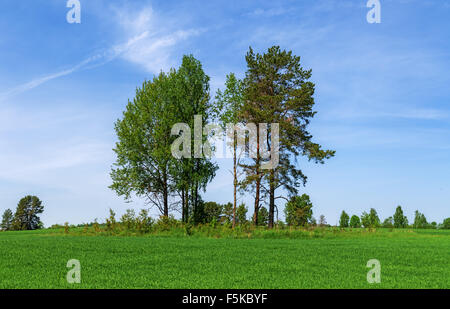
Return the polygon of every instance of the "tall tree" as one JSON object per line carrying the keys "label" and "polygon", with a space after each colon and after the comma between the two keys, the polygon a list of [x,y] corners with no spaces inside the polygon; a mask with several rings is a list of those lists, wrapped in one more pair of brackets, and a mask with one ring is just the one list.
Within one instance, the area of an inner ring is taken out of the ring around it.
{"label": "tall tree", "polygon": [[13,214],[11,210],[9,209],[8,209],[4,211],[2,218],[1,226],[0,227],[4,230],[11,230],[13,221]]}
{"label": "tall tree", "polygon": [[408,220],[406,216],[405,217],[402,209],[401,206],[398,206],[393,217],[394,223],[394,227],[397,228],[406,228],[408,225]]}
{"label": "tall tree", "polygon": [[133,193],[140,197],[145,197],[151,206],[156,206],[162,215],[167,217],[169,213],[169,197],[174,191],[174,183],[170,172],[174,159],[171,153],[171,145],[174,139],[170,134],[172,126],[175,122],[175,109],[176,97],[174,91],[176,83],[176,72],[173,70],[166,74],[162,72],[151,81],[144,82],[142,88],[136,89],[136,95],[133,101],[129,101],[122,118],[118,120],[115,125],[118,141],[114,150],[117,156],[117,160],[111,173],[113,183],[110,187],[120,196],[124,196],[128,201]]}
{"label": "tall tree", "polygon": [[[226,87],[224,91],[218,90],[216,96],[215,112],[223,130],[225,131],[230,129],[229,124],[236,124],[241,121],[240,112],[244,102],[244,88],[242,80],[237,79],[234,73],[230,73],[227,77],[225,85]],[[237,132],[233,129],[231,132],[233,136],[232,137],[233,169],[233,221],[232,223],[233,229],[236,225],[237,194],[238,182],[238,143],[237,139],[238,139]]]}
{"label": "tall tree", "polygon": [[177,188],[180,193],[182,200],[182,218],[186,222],[191,219],[198,223],[201,221],[202,203],[200,191],[206,191],[206,185],[214,178],[217,167],[205,151],[203,146],[207,141],[208,136],[204,134],[201,126],[209,122],[212,112],[212,108],[210,100],[209,76],[206,75],[199,60],[196,59],[191,55],[183,57],[182,64],[176,74],[176,84],[175,89],[177,98],[175,112],[177,123],[182,123],[188,126],[186,128],[194,128],[193,139],[190,130],[183,132],[182,136],[187,134],[191,141],[189,145],[183,145],[189,150],[193,150],[193,155],[190,151],[187,157],[178,158],[173,169]]}
{"label": "tall tree", "polygon": [[361,221],[362,225],[366,228],[376,228],[381,226],[380,220],[378,216],[377,211],[373,208],[371,208],[369,213],[363,212],[363,213],[361,217]]}
{"label": "tall tree", "polygon": [[350,218],[348,214],[344,211],[343,211],[340,217],[340,219],[339,224],[341,228],[345,228],[349,227],[349,222]]}
{"label": "tall tree", "polygon": [[26,196],[19,201],[14,217],[12,224],[12,230],[34,230],[38,229],[42,227],[42,223],[38,215],[43,213],[44,207],[41,200],[35,196]]}
{"label": "tall tree", "polygon": [[[242,109],[242,116],[249,122],[257,124],[257,147],[256,154],[253,164],[244,166],[247,172],[246,184],[254,183],[256,192],[255,201],[255,210],[259,206],[260,192],[263,178],[268,183],[269,209],[269,227],[273,227],[274,222],[275,200],[284,197],[275,195],[276,188],[285,188],[291,196],[298,193],[298,186],[306,183],[307,178],[297,164],[297,157],[304,156],[316,163],[321,163],[335,155],[335,151],[322,149],[320,145],[312,141],[312,135],[307,131],[307,127],[316,113],[313,109],[315,102],[313,97],[316,85],[309,81],[312,71],[303,69],[300,62],[300,57],[293,55],[291,51],[281,50],[279,46],[273,46],[264,54],[255,54],[251,47],[246,56],[248,69],[244,80],[245,90],[245,103]],[[267,149],[271,154],[271,161],[275,152],[279,158],[279,162],[267,170],[260,167],[267,161],[262,154],[262,149]],[[279,130],[279,145],[274,144],[275,133],[273,129],[260,132],[259,128],[262,123],[278,124]],[[264,134],[260,142],[259,134]],[[267,144],[262,145],[261,141]]]}
{"label": "tall tree", "polygon": [[423,214],[418,211],[415,212],[415,217],[413,227],[417,229],[424,229],[428,227],[428,223],[426,218],[424,214]]}

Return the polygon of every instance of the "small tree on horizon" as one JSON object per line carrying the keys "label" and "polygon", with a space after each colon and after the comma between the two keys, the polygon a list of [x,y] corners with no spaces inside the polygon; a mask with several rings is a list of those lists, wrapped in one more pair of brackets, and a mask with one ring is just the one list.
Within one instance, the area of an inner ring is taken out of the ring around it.
{"label": "small tree on horizon", "polygon": [[236,213],[236,219],[238,224],[245,224],[247,221],[247,216],[248,208],[244,205],[246,204],[240,204],[238,208],[237,206]]}
{"label": "small tree on horizon", "polygon": [[12,230],[34,230],[38,229],[42,227],[42,223],[37,215],[43,213],[44,207],[42,203],[38,197],[34,196],[26,196],[19,201],[14,217],[12,224]]}
{"label": "small tree on horizon", "polygon": [[327,225],[327,223],[326,219],[324,215],[320,215],[319,222],[319,226],[323,227]]}
{"label": "small tree on horizon", "polygon": [[261,207],[258,212],[258,221],[257,221],[259,226],[266,226],[268,225],[269,217],[269,213],[266,207]]}
{"label": "small tree on horizon", "polygon": [[350,220],[350,227],[353,228],[360,228],[361,226],[361,222],[359,217],[355,215],[353,215]]}
{"label": "small tree on horizon", "polygon": [[408,225],[408,220],[406,216],[405,217],[401,206],[399,205],[396,209],[393,219],[395,228],[406,228]]}
{"label": "small tree on horizon", "polygon": [[416,209],[415,216],[413,227],[416,229],[424,229],[428,227],[428,223],[426,218],[425,215],[421,213],[417,210]]}
{"label": "small tree on horizon", "polygon": [[362,225],[366,228],[376,228],[381,226],[379,217],[378,216],[377,211],[373,208],[371,208],[369,214],[365,212],[364,211],[361,217],[361,221]]}
{"label": "small tree on horizon", "polygon": [[310,198],[306,193],[301,196],[293,196],[286,205],[284,210],[285,214],[286,220],[287,225],[292,226],[304,226],[311,220],[313,213],[312,209],[313,205]]}
{"label": "small tree on horizon", "polygon": [[12,211],[9,209],[7,209],[3,214],[1,225],[0,228],[6,231],[11,230],[12,227],[13,217],[14,219]]}
{"label": "small tree on horizon", "polygon": [[344,211],[343,211],[340,218],[339,224],[341,228],[345,228],[349,227],[349,222],[350,218],[348,214]]}

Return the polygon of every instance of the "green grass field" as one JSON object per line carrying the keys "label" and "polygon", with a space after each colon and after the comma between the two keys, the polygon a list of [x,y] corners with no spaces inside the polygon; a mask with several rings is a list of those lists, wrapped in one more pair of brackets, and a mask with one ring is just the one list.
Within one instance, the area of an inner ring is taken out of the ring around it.
{"label": "green grass field", "polygon": [[[450,231],[411,230],[393,231],[382,230],[370,233],[352,232],[325,234],[320,237],[306,237],[295,239],[277,239],[274,235],[252,239],[236,239],[230,238],[133,236],[129,237],[109,236],[75,236],[43,230],[32,232],[0,232],[0,288],[208,288],[294,288],[450,288]],[[67,271],[66,264],[69,259],[78,259],[81,263],[82,284],[68,284],[66,280]],[[381,263],[381,284],[368,284],[366,278],[369,269],[365,266],[369,259],[378,259]]]}

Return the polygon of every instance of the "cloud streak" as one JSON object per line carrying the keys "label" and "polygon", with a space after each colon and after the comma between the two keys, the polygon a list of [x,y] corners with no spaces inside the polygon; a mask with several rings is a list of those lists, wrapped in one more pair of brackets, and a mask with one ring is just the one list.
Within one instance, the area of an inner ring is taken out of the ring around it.
{"label": "cloud streak", "polygon": [[122,43],[114,45],[107,49],[85,59],[79,63],[67,69],[37,78],[8,90],[0,94],[0,102],[17,95],[33,89],[43,84],[58,78],[64,77],[81,70],[90,69],[104,65],[120,57],[125,60],[139,65],[147,71],[151,73],[157,73],[161,70],[167,70],[174,64],[171,58],[171,49],[179,42],[200,34],[203,30],[194,29],[182,30],[175,30],[170,33],[162,33],[156,30],[155,21],[157,18],[150,6],[139,11],[139,13],[124,12],[124,10],[115,10],[119,23],[121,32],[125,33],[125,38]]}

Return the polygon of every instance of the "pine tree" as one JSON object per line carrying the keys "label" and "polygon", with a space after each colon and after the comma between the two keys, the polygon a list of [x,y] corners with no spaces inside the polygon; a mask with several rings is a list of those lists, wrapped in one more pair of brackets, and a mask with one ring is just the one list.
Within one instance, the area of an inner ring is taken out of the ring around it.
{"label": "pine tree", "polygon": [[44,207],[38,197],[34,196],[26,196],[19,201],[13,220],[12,225],[13,230],[33,230],[41,228],[42,224],[38,215],[43,213]]}
{"label": "pine tree", "polygon": [[[313,97],[316,85],[309,81],[311,74],[311,70],[304,70],[301,66],[299,57],[293,55],[291,51],[282,50],[277,45],[268,49],[265,54],[255,54],[251,47],[246,57],[248,67],[244,81],[245,92],[244,96],[245,102],[242,108],[242,116],[247,122],[256,124],[257,134],[257,145],[256,154],[252,163],[243,166],[247,173],[244,186],[255,188],[255,214],[259,207],[264,180],[267,184],[266,193],[269,197],[269,227],[273,227],[274,221],[275,201],[283,197],[274,195],[277,188],[284,188],[291,195],[298,194],[298,185],[306,183],[307,178],[294,162],[300,156],[304,156],[317,163],[322,163],[333,156],[336,152],[329,150],[323,150],[320,145],[312,142],[312,135],[307,131],[307,127],[316,113],[313,109],[315,102]],[[261,167],[267,162],[262,153],[264,148],[272,154],[277,153],[279,158],[279,162],[267,170]],[[261,134],[260,127],[262,123],[278,124],[279,132],[279,145],[274,144],[275,137],[274,127]]]}
{"label": "pine tree", "polygon": [[396,207],[396,211],[393,217],[394,223],[394,227],[397,228],[406,228],[408,225],[408,220],[406,216],[404,216],[401,206]]}
{"label": "pine tree", "polygon": [[12,211],[9,209],[7,209],[3,214],[2,218],[1,227],[4,230],[11,230],[12,227],[13,217],[14,219]]}

